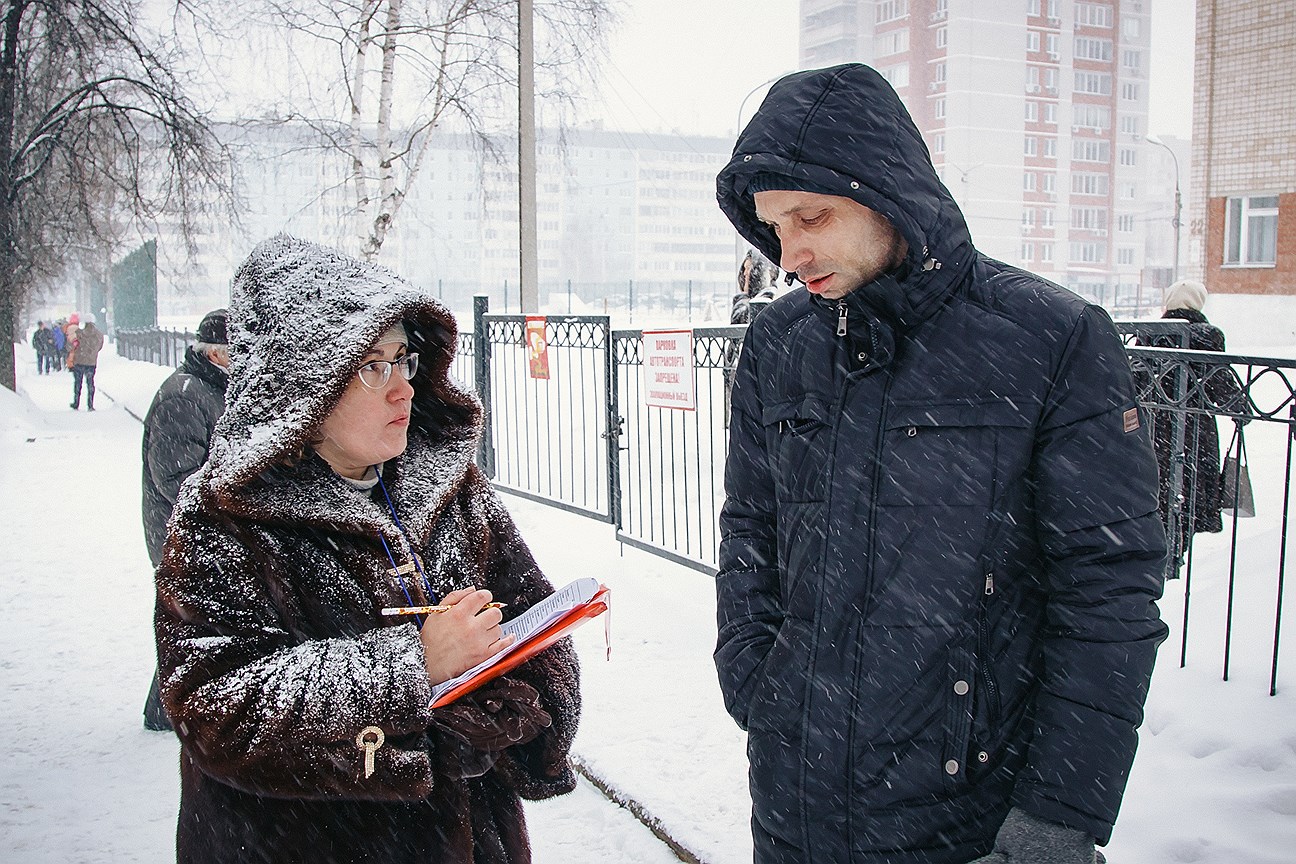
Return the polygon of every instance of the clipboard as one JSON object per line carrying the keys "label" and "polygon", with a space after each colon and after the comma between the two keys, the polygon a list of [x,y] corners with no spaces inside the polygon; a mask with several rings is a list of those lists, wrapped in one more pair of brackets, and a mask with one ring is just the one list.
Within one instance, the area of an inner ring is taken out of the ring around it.
{"label": "clipboard", "polygon": [[[605,614],[605,640],[608,659],[610,659],[610,589],[592,579],[588,579],[596,586],[588,599],[575,604],[502,651],[496,654],[459,676],[434,686],[430,708],[437,708],[451,703],[455,700],[514,669],[591,619]],[[559,591],[534,606],[519,620],[563,592]],[[583,580],[577,580],[562,591],[577,587]]]}

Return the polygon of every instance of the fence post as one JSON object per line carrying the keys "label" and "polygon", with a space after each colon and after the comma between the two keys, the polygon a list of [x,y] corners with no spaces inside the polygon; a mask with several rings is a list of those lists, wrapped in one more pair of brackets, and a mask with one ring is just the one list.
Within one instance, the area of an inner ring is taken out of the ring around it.
{"label": "fence post", "polygon": [[489,295],[477,294],[473,298],[473,341],[474,385],[483,407],[483,427],[478,454],[478,465],[489,478],[495,478],[495,457],[493,441],[490,381],[490,346],[486,324],[484,317],[489,310]]}
{"label": "fence post", "polygon": [[621,501],[622,495],[620,461],[620,439],[623,429],[623,421],[619,412],[619,400],[615,351],[615,341],[610,317],[605,316],[602,323],[605,342],[604,372],[607,414],[605,422],[606,454],[608,477],[608,504],[610,521],[618,532],[622,527]]}

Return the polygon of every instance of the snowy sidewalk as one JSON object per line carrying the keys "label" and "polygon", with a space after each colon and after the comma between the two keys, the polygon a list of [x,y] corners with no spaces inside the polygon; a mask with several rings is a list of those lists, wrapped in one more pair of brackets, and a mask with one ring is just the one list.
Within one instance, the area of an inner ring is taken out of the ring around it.
{"label": "snowy sidewalk", "polygon": [[[122,407],[141,415],[167,370],[114,357],[102,361],[99,386],[118,400],[90,416],[69,411],[70,376],[19,377],[34,406],[0,390],[0,514],[11,538],[0,553],[0,577],[9,595],[0,609],[0,666],[4,671],[0,716],[10,743],[9,763],[0,784],[0,862],[161,861],[169,855],[177,792],[175,742],[140,729],[140,711],[153,661],[150,621],[152,593],[139,522],[139,425]],[[507,503],[542,566],[556,583],[593,575],[612,587],[612,657],[604,660],[603,627],[595,622],[575,634],[583,665],[584,714],[576,745],[578,759],[617,793],[640,804],[678,842],[708,864],[743,864],[751,860],[743,735],[723,711],[710,657],[715,634],[712,580],[614,542],[609,526],[513,497]],[[1219,681],[1224,594],[1221,562],[1228,558],[1227,534],[1205,537],[1198,549],[1189,667],[1177,668],[1183,586],[1172,582],[1162,610],[1171,629],[1153,684],[1140,751],[1108,858],[1114,864],[1277,864],[1291,861],[1296,844],[1296,666],[1282,667],[1277,698],[1266,696],[1273,623],[1274,525],[1257,518],[1245,527],[1244,571],[1256,577],[1238,588],[1232,682]],[[576,795],[528,807],[538,862],[670,862],[675,858],[628,815],[583,785]],[[88,504],[72,514],[67,501],[79,488]]]}

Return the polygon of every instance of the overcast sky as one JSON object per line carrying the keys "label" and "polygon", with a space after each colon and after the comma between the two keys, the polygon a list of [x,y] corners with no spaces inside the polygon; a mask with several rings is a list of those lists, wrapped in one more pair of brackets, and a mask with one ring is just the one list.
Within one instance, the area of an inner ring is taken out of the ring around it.
{"label": "overcast sky", "polygon": [[[737,128],[739,107],[752,88],[797,67],[799,0],[621,0],[622,22],[611,38],[609,55],[602,69],[601,95],[588,101],[582,116],[602,119],[609,127],[635,131],[675,131],[731,136]],[[1143,0],[1151,5],[1152,27],[1149,130],[1154,134],[1191,137],[1192,59],[1194,0]],[[754,112],[764,88],[743,105],[744,121]]]}

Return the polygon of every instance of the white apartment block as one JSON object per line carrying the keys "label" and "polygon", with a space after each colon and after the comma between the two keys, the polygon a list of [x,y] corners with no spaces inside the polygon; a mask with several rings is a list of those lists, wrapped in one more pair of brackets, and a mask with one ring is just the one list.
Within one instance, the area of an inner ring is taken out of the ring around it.
{"label": "white apartment block", "polygon": [[[712,299],[730,297],[740,254],[733,231],[715,203],[714,178],[732,153],[730,139],[569,129],[560,141],[554,130],[541,130],[537,158],[537,190],[540,299],[543,311],[554,314],[585,311],[648,318],[687,318],[689,301],[696,316]],[[459,315],[469,311],[473,294],[488,294],[493,312],[519,311],[517,180],[513,140],[502,137],[495,142],[503,160],[483,159],[468,137],[447,134],[436,138],[376,260],[435,292]],[[238,152],[244,213],[241,223],[205,237],[194,267],[185,270],[183,253],[175,242],[160,237],[160,314],[197,314],[225,301],[232,271],[254,243],[281,230],[354,252],[359,248],[353,224],[354,193],[346,178],[347,159],[337,151],[320,147],[318,138],[304,126],[226,129]]]}
{"label": "white apartment block", "polygon": [[[1147,142],[1150,0],[998,0],[801,0],[800,62],[805,69],[859,61],[876,67],[897,90],[926,139],[936,169],[966,214],[975,244],[983,253],[1037,272],[1110,307],[1145,302],[1143,284],[1164,279],[1168,261],[1148,259],[1149,234],[1167,237],[1172,227],[1165,211],[1174,197],[1156,148]],[[1155,281],[1145,267],[1158,267]]]}

